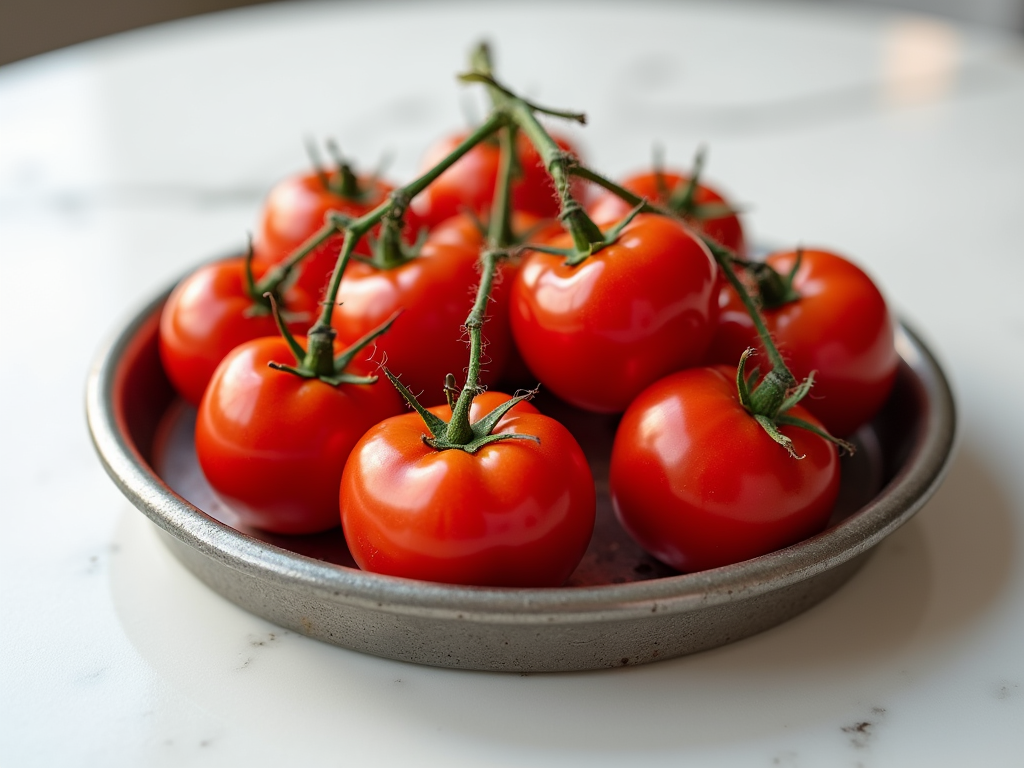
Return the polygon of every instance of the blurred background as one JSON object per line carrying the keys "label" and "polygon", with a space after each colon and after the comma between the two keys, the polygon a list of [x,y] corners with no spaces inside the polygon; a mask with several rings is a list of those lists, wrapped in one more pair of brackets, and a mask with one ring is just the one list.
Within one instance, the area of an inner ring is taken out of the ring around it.
{"label": "blurred background", "polygon": [[[139,27],[194,15],[264,2],[269,0],[0,0],[0,65],[77,43]],[[1024,0],[802,0],[809,3],[844,3],[893,7],[997,28],[1024,35]]]}

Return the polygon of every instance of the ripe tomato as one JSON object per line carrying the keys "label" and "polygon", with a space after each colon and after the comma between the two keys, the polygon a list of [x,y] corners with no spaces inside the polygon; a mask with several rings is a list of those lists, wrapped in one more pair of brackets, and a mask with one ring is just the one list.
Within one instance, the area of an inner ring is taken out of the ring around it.
{"label": "ripe tomato", "polygon": [[[338,489],[344,464],[353,445],[374,424],[403,410],[401,400],[390,383],[331,385],[268,367],[270,361],[288,364],[294,359],[285,340],[277,336],[251,340],[233,350],[217,369],[200,404],[195,431],[196,455],[209,483],[246,525],[281,534],[308,534],[338,526]],[[368,366],[352,365],[350,373],[368,375]]]}
{"label": "ripe tomato", "polygon": [[[634,194],[665,207],[669,202],[665,194],[666,189],[669,194],[689,182],[689,177],[682,174],[665,172],[661,174],[662,183],[657,172],[644,172],[626,178],[621,185]],[[737,216],[733,214],[712,218],[699,218],[682,211],[682,216],[692,226],[740,255],[746,254],[746,247],[742,226]],[[593,218],[601,220],[621,220],[633,207],[611,192],[604,192],[588,207]],[[728,205],[726,199],[715,189],[704,184],[698,184],[693,200],[696,205]]]}
{"label": "ripe tomato", "polygon": [[[423,443],[430,434],[418,413],[396,416],[372,428],[352,451],[341,482],[340,501],[343,529],[354,559],[364,569],[378,573],[452,584],[510,587],[542,587],[563,585],[581,560],[592,534],[595,514],[595,493],[592,475],[579,445],[562,425],[522,403],[503,416],[492,434],[526,433],[540,438],[540,443],[521,439],[490,443],[473,454],[457,449],[438,451]],[[475,399],[470,418],[476,420],[509,397],[489,392]],[[447,404],[430,410],[442,418],[451,418]]]}
{"label": "ripe tomato", "polygon": [[[489,214],[493,199],[498,175],[500,152],[498,142],[492,140],[482,142],[457,161],[423,192],[413,199],[410,209],[430,228],[467,209],[479,215]],[[522,174],[512,182],[512,209],[530,213],[542,218],[554,218],[560,213],[560,205],[552,182],[537,151],[523,133],[517,135],[517,153]],[[460,133],[443,139],[429,149],[424,158],[421,168],[424,172],[445,158],[468,134]],[[552,136],[562,149],[576,155],[576,151],[565,138]],[[586,190],[585,184],[574,179],[572,190],[579,200]]]}
{"label": "ripe tomato", "polygon": [[[285,259],[323,226],[325,214],[332,210],[354,217],[360,216],[377,207],[393,190],[393,186],[379,179],[364,178],[359,181],[365,190],[359,198],[345,198],[331,190],[315,172],[287,177],[271,189],[258,222],[254,238],[254,262],[262,271]],[[339,233],[330,237],[303,260],[296,282],[318,299],[321,295],[333,270],[343,242],[343,235]],[[411,243],[422,225],[413,212],[406,212],[404,233]],[[355,252],[362,255],[370,255],[369,242],[364,238],[357,246]]]}
{"label": "ripe tomato", "polygon": [[[835,446],[807,430],[785,426],[780,428],[803,459],[793,459],[785,448],[773,441],[738,401],[734,368],[718,366],[684,370],[662,379],[640,394],[623,416],[614,441],[610,472],[611,495],[618,517],[629,534],[654,557],[685,573],[736,563],[792,544],[824,529],[839,489],[839,461]],[[819,426],[815,418],[798,405],[786,413]]]}
{"label": "ripe tomato", "polygon": [[[430,231],[430,239],[432,243],[462,245],[478,250],[485,246],[488,234],[480,228],[487,225],[467,213],[462,213],[445,220]],[[522,238],[524,243],[546,243],[564,233],[562,225],[555,219],[547,219],[522,211],[513,211],[511,223],[514,234]]]}
{"label": "ripe tomato", "polygon": [[[510,312],[514,339],[530,370],[561,399],[587,410],[610,413],[623,411],[640,391],[665,374],[701,362],[711,339],[717,307],[717,266],[707,249],[677,221],[655,215],[640,215],[626,226],[617,241],[576,266],[566,266],[564,257],[536,252],[526,258],[512,286]],[[567,235],[551,245],[566,246],[571,242]]]}
{"label": "ripe tomato", "polygon": [[[479,281],[477,248],[450,244],[436,244],[429,238],[417,257],[395,268],[381,269],[360,261],[350,261],[342,281],[332,322],[341,343],[352,343],[382,323],[399,309],[404,310],[386,334],[377,340],[378,356],[383,355],[389,367],[414,394],[424,393],[426,405],[444,402],[443,387],[446,374],[453,373],[458,380],[467,363],[467,346],[462,327],[473,303],[473,292]],[[512,346],[507,307],[508,281],[500,277],[495,280],[489,317],[485,330],[487,343],[484,382],[491,383],[500,377],[506,365]]]}
{"label": "ripe tomato", "polygon": [[[164,369],[177,392],[190,403],[197,406],[214,371],[223,358],[237,345],[248,340],[279,333],[270,311],[261,311],[246,291],[245,258],[233,258],[203,266],[180,282],[169,297],[161,314],[159,338],[159,350]],[[288,326],[295,333],[303,333],[315,318],[316,302],[304,289],[294,286],[284,290],[283,303]]]}
{"label": "ripe tomato", "polygon": [[[898,356],[894,347],[893,323],[881,292],[860,268],[832,252],[803,249],[801,264],[791,285],[801,298],[774,308],[767,307],[762,311],[766,324],[789,369],[800,380],[815,372],[814,387],[801,403],[824,423],[831,435],[846,436],[875,415],[887,399],[897,374]],[[725,285],[721,288],[719,321],[709,355],[710,361],[735,365],[746,347],[761,348],[753,323],[732,287]],[[786,276],[795,264],[796,252],[780,252],[765,259],[779,273]]]}

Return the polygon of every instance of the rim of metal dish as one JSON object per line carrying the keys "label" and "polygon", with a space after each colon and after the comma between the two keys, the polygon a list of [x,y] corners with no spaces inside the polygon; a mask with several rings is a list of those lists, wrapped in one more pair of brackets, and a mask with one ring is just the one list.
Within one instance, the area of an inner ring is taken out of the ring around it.
{"label": "rim of metal dish", "polygon": [[107,472],[134,505],[174,538],[213,559],[272,584],[318,596],[327,601],[408,615],[494,622],[568,623],[687,611],[764,594],[814,576],[861,555],[913,516],[927,501],[948,469],[956,437],[956,413],[952,394],[942,370],[921,340],[901,322],[897,332],[897,348],[926,393],[921,430],[904,465],[873,501],[825,532],[785,549],[746,562],[702,572],[622,584],[546,589],[507,589],[462,587],[383,576],[312,559],[255,539],[217,521],[173,492],[153,471],[117,423],[113,392],[117,369],[129,344],[165,301],[170,288],[146,304],[97,356],[88,378],[86,398],[87,418],[94,445]]}

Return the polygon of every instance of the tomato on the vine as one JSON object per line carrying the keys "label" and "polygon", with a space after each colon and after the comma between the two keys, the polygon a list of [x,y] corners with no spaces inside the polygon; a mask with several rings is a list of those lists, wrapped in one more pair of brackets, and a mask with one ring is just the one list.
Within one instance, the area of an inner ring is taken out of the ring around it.
{"label": "tomato on the vine", "polygon": [[[172,385],[183,398],[194,405],[198,404],[217,366],[234,347],[251,339],[278,334],[276,324],[268,308],[256,302],[248,293],[244,258],[239,257],[220,261],[203,266],[185,278],[177,285],[165,304],[160,318],[159,351],[164,369]],[[283,291],[284,316],[289,327],[295,333],[305,332],[314,318],[317,307],[315,299],[299,286],[290,286]]]}
{"label": "tomato on the vine", "polygon": [[[409,209],[431,228],[467,209],[478,215],[488,215],[494,197],[499,166],[500,151],[497,141],[485,141],[472,149],[445,171],[423,192],[414,199]],[[521,132],[517,137],[517,153],[521,174],[512,184],[512,209],[530,213],[542,218],[551,218],[559,215],[560,205],[552,182],[537,151]],[[461,133],[444,138],[427,151],[422,164],[423,171],[431,168],[458,146],[467,134]],[[567,139],[555,136],[555,140],[564,151],[574,155],[578,154]],[[582,196],[586,192],[585,184],[575,179],[572,184],[573,196]]]}
{"label": "tomato on the vine", "polygon": [[[761,314],[791,372],[799,380],[814,372],[814,386],[802,404],[823,422],[831,434],[845,437],[876,414],[886,400],[894,383],[898,365],[892,320],[881,292],[860,268],[842,257],[827,251],[804,249],[791,285],[798,298],[775,307],[766,302]],[[708,358],[714,362],[734,365],[746,347],[760,348],[757,333],[736,292],[727,285],[721,289],[719,320]],[[774,253],[765,260],[779,275],[789,275],[796,263],[797,251]]]}
{"label": "tomato on the vine", "polygon": [[[365,177],[358,180],[359,192],[353,196],[342,196],[336,186],[338,174],[303,173],[286,178],[272,188],[264,204],[254,236],[254,265],[263,270],[284,260],[324,225],[326,213],[334,211],[354,217],[359,217],[380,205],[393,190],[393,186],[377,177]],[[339,232],[329,237],[302,261],[296,282],[318,299],[326,285],[342,247],[343,234]],[[422,223],[413,212],[407,212],[405,218],[405,239],[413,242]],[[365,239],[357,245],[356,254],[370,255],[369,243]]]}
{"label": "tomato on the vine", "polygon": [[[717,308],[717,267],[707,248],[677,221],[657,215],[638,215],[622,231],[617,240],[574,266],[567,265],[564,257],[535,251],[525,259],[512,288],[510,311],[513,334],[527,365],[543,384],[562,399],[584,409],[607,413],[623,411],[642,389],[668,373],[701,362],[711,340]],[[569,246],[569,235],[550,243],[554,246]]]}
{"label": "tomato on the vine", "polygon": [[[737,215],[733,211],[722,215],[714,215],[714,208],[729,208],[728,202],[715,188],[699,182],[694,191],[691,204],[678,213],[692,226],[738,254],[745,255],[746,247],[742,226]],[[691,178],[683,173],[653,171],[634,174],[620,183],[627,190],[654,203],[664,206],[670,205],[673,193],[685,188]],[[595,219],[609,220],[623,217],[633,207],[611,192],[603,192],[589,207],[589,211]],[[701,208],[711,212],[706,217],[701,215]]]}
{"label": "tomato on the vine", "polygon": [[[399,396],[388,382],[331,385],[315,378],[306,378],[267,366],[271,362],[289,364],[294,359],[286,340],[278,336],[251,340],[233,350],[218,367],[201,402],[195,429],[196,454],[207,481],[246,525],[281,534],[308,534],[338,526],[338,488],[348,452],[372,425],[403,410]],[[362,376],[373,372],[366,363],[352,363],[351,373]]]}
{"label": "tomato on the vine", "polygon": [[[540,441],[517,439],[491,443],[472,453],[457,449],[435,450],[423,440],[430,434],[418,413],[400,415],[372,427],[351,452],[340,486],[340,503],[343,528],[353,557],[361,568],[378,573],[452,584],[510,587],[550,587],[563,585],[582,558],[592,535],[595,511],[594,482],[581,448],[562,425],[522,402],[503,416],[492,434],[529,434]],[[469,418],[476,420],[510,397],[497,393],[485,393],[475,398]],[[430,409],[437,417],[451,417],[448,405]]]}
{"label": "tomato on the vine", "polygon": [[[347,265],[332,320],[340,342],[353,343],[401,308],[402,313],[395,321],[388,333],[377,340],[377,354],[393,370],[401,372],[401,381],[416,394],[422,393],[428,405],[444,402],[442,385],[448,373],[459,376],[466,366],[466,343],[462,327],[472,301],[472,289],[479,281],[477,248],[464,245],[435,243],[429,237],[417,256],[391,269],[355,260]],[[483,378],[484,383],[496,382],[504,370],[512,347],[507,308],[508,280],[495,280],[487,327],[487,362]]]}
{"label": "tomato on the vine", "polygon": [[[692,572],[739,562],[788,546],[821,531],[826,525],[839,489],[839,461],[836,447],[819,435],[802,428],[780,426],[780,431],[792,440],[794,451],[803,458],[795,459],[739,404],[735,368],[718,366],[680,371],[653,384],[636,398],[623,417],[614,440],[610,471],[610,489],[616,512],[626,531],[651,555],[682,572]],[[786,413],[820,427],[820,423],[798,404]]]}

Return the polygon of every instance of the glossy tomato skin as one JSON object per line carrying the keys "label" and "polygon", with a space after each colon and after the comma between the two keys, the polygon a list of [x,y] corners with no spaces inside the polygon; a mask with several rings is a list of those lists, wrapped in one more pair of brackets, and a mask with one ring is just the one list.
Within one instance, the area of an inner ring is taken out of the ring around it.
{"label": "glossy tomato skin", "polygon": [[[513,285],[510,310],[513,334],[518,348],[532,372],[558,397],[580,408],[603,413],[622,412],[642,389],[668,373],[701,362],[710,342],[717,310],[717,267],[706,247],[676,220],[654,215],[639,215],[624,230],[617,241],[574,267],[565,266],[563,257],[537,252],[526,257]],[[567,236],[553,244],[568,246]]]}
{"label": "glossy tomato skin", "polygon": [[[740,255],[746,255],[746,244],[742,226],[735,214],[717,218],[701,220],[687,219],[689,224]],[[652,172],[633,174],[621,182],[622,186],[635,194],[648,200],[662,205],[666,204],[658,179],[658,175]],[[596,219],[608,221],[622,219],[633,207],[611,192],[605,191],[595,198],[588,211]],[[698,184],[694,199],[697,204],[728,204],[727,200],[714,188],[703,184]],[[666,172],[661,175],[670,193],[680,185],[688,184],[689,176],[677,173]]]}
{"label": "glossy tomato skin", "polygon": [[[875,415],[889,396],[896,376],[899,358],[895,350],[893,322],[881,292],[860,268],[837,254],[819,250],[803,250],[802,262],[792,285],[802,298],[773,309],[764,309],[763,316],[776,344],[795,377],[802,380],[815,370],[815,385],[802,404],[819,418],[833,436],[846,436]],[[709,357],[712,362],[735,365],[746,347],[760,348],[759,338],[750,319],[732,288],[725,284],[720,293],[720,315]],[[783,275],[788,274],[796,260],[795,251],[769,255],[765,260]],[[755,365],[763,356],[751,360]]]}
{"label": "glossy tomato skin", "polygon": [[[310,534],[338,526],[338,487],[347,455],[365,431],[378,422],[403,411],[401,400],[387,380],[368,385],[331,385],[267,367],[270,361],[292,365],[294,360],[283,338],[267,337],[247,342],[233,350],[217,369],[199,407],[195,435],[197,457],[208,482],[246,525],[281,534]],[[365,375],[373,372],[352,365],[352,374]]]}
{"label": "glossy tomato skin", "polygon": [[[326,187],[320,177],[313,172],[289,177],[276,184],[269,193],[258,221],[253,243],[255,263],[262,271],[284,260],[325,224],[325,214],[332,210],[354,217],[362,216],[382,203],[393,189],[392,185],[380,179],[363,178],[359,181],[366,194],[355,200],[339,196]],[[340,233],[331,237],[303,259],[296,282],[318,299],[327,285],[342,246],[344,236]],[[407,212],[403,231],[409,241],[414,241],[422,222],[411,212]],[[369,241],[365,238],[356,247],[356,254],[370,255]]]}
{"label": "glossy tomato skin", "polygon": [[[793,440],[796,452],[805,457],[797,460],[772,440],[738,402],[734,368],[718,366],[680,371],[657,382],[642,393],[624,414],[616,435],[611,459],[610,484],[614,508],[624,528],[650,555],[683,572],[693,572],[735,563],[791,545],[824,529],[838,493],[840,469],[834,445],[806,430],[784,426],[781,431]],[[816,424],[814,417],[797,405],[788,413]]]}
{"label": "glossy tomato skin", "polygon": [[[414,394],[423,393],[422,401],[429,405],[445,402],[443,388],[446,374],[452,373],[461,384],[469,358],[467,337],[462,328],[473,304],[474,293],[480,279],[477,250],[470,247],[432,242],[428,240],[417,257],[393,269],[380,269],[362,262],[350,261],[341,285],[332,323],[338,334],[338,341],[346,345],[360,338],[392,316],[398,309],[403,310],[388,332],[376,341],[378,359],[385,359],[388,366]],[[508,281],[500,275],[495,283],[483,332],[486,343],[482,380],[486,385],[497,380],[504,370],[512,345],[507,309]]]}
{"label": "glossy tomato skin", "polygon": [[[497,141],[483,141],[464,155],[423,192],[412,200],[411,209],[430,229],[467,209],[480,216],[488,215],[494,196],[499,167],[500,149]],[[514,210],[530,213],[543,218],[557,217],[561,208],[554,187],[539,155],[527,138],[521,132],[517,138],[517,148],[522,174],[512,182],[512,206]],[[444,138],[429,149],[424,157],[421,170],[425,171],[434,166],[458,146],[467,134],[461,133]],[[571,189],[578,200],[586,191],[586,185],[574,178]],[[554,136],[555,141],[565,151],[578,155],[569,141],[562,137]]]}
{"label": "glossy tomato skin", "polygon": [[[244,258],[233,258],[200,267],[177,285],[165,304],[161,315],[159,337],[159,352],[164,369],[177,392],[190,403],[198,405],[216,367],[235,346],[251,339],[278,334],[272,314],[254,312],[255,304],[246,291]],[[316,302],[301,288],[293,286],[284,291],[283,308],[287,310],[288,326],[295,333],[304,333],[315,318]]]}
{"label": "glossy tomato skin", "polygon": [[[383,574],[453,584],[500,587],[551,587],[563,585],[584,555],[594,527],[595,495],[593,479],[580,447],[562,425],[522,404],[508,413],[499,424],[494,434],[521,433],[540,437],[540,442],[513,440],[489,444],[473,455],[460,450],[435,451],[422,441],[428,432],[417,413],[401,415],[373,427],[352,451],[343,476],[340,493],[342,523],[351,552],[361,568]],[[471,418],[476,420],[509,396],[489,392],[475,401]],[[447,405],[431,409],[445,420],[451,416]]]}

